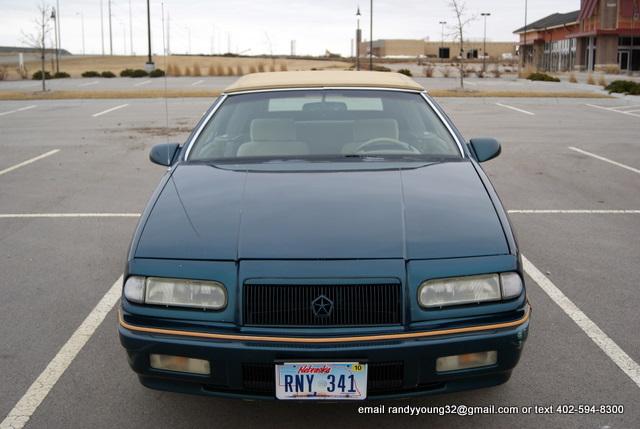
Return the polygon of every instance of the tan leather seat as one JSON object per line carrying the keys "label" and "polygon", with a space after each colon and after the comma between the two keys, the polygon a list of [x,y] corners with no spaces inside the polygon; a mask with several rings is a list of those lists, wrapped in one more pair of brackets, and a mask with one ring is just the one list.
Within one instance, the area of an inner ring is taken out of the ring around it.
{"label": "tan leather seat", "polygon": [[240,145],[237,152],[237,156],[276,156],[299,155],[305,155],[310,153],[308,145],[303,142],[296,141],[296,133],[295,124],[292,119],[269,119],[264,118],[252,120],[250,127],[250,133],[251,141]]}

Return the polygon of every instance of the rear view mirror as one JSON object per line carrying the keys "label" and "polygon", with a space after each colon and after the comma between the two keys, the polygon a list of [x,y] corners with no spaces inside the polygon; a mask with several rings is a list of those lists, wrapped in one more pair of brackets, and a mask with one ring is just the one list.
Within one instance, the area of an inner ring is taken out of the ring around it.
{"label": "rear view mirror", "polygon": [[164,144],[158,144],[153,146],[150,152],[149,158],[153,163],[164,166],[171,166],[173,160],[178,150],[180,145],[176,143],[168,143]]}
{"label": "rear view mirror", "polygon": [[478,162],[484,162],[494,158],[501,154],[501,147],[500,143],[496,140],[492,138],[477,138],[475,139],[471,139],[469,143],[473,153],[474,153]]}

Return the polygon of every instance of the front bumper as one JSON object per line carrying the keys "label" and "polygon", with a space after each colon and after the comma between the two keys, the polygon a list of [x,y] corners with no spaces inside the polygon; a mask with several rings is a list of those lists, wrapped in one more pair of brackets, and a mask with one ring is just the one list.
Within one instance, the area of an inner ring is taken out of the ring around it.
{"label": "front bumper", "polygon": [[[301,338],[284,338],[237,336],[197,336],[188,331],[155,330],[128,324],[121,317],[119,329],[120,339],[127,352],[131,367],[138,375],[143,385],[155,389],[202,395],[234,397],[250,399],[275,399],[274,365],[276,361],[358,360],[369,364],[368,399],[377,399],[416,396],[487,387],[506,382],[519,359],[528,333],[529,311],[528,306],[522,317],[509,323],[471,327],[463,330],[447,330],[390,336],[353,337],[347,341],[341,338],[305,341]],[[437,357],[485,351],[496,350],[498,354],[498,364],[488,367],[441,373],[435,371]],[[155,353],[209,360],[212,374],[204,376],[158,370],[149,366],[149,355]]]}

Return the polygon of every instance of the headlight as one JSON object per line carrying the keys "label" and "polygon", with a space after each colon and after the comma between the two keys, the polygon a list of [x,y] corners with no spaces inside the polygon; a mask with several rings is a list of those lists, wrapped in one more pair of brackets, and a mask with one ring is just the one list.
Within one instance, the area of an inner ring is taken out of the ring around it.
{"label": "headlight", "polygon": [[418,290],[418,299],[421,306],[428,308],[494,301],[498,301],[502,299],[510,299],[519,296],[523,288],[522,281],[518,273],[504,273],[500,274],[493,274],[429,280],[422,283]]}
{"label": "headlight", "polygon": [[226,290],[223,284],[213,281],[207,281],[151,277],[147,278],[135,276],[131,276],[126,280],[124,288],[124,296],[131,302],[159,305],[219,310],[225,308],[227,304]]}

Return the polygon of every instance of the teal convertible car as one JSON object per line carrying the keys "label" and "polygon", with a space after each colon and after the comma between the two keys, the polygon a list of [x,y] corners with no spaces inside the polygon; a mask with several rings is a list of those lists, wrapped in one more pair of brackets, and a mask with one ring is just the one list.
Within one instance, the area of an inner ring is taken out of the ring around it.
{"label": "teal convertible car", "polygon": [[131,366],[144,386],[169,391],[240,398],[292,400],[348,400],[425,395],[498,385],[508,380],[520,357],[528,333],[530,310],[526,295],[519,252],[507,215],[480,164],[500,154],[500,144],[489,138],[465,140],[438,104],[414,80],[396,73],[312,71],[251,74],[236,81],[213,104],[184,144],[162,144],[152,148],[150,160],[168,168],[139,221],[128,255],[119,318],[119,334]]}

